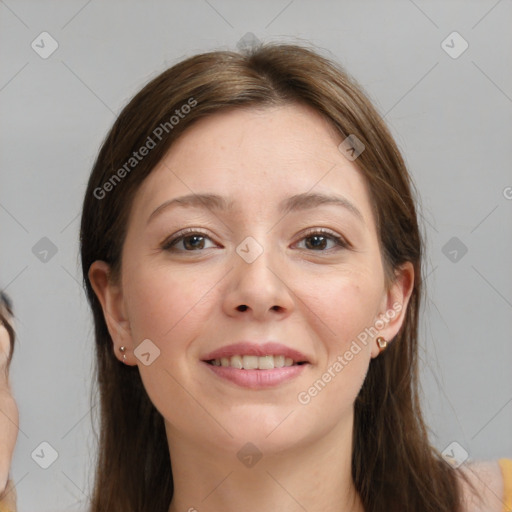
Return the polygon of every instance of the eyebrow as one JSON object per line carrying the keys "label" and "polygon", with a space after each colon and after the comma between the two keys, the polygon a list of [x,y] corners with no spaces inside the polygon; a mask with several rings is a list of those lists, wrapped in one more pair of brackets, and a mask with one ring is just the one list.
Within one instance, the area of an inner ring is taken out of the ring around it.
{"label": "eyebrow", "polygon": [[[350,212],[364,224],[364,218],[359,209],[345,197],[336,195],[328,195],[320,193],[301,193],[285,199],[279,205],[278,210],[281,214],[285,215],[291,212],[307,210],[324,205],[334,205],[344,208]],[[147,225],[154,218],[165,210],[175,207],[201,208],[208,209],[212,211],[229,212],[233,211],[235,202],[215,194],[189,194],[165,201],[152,212],[147,221]]]}

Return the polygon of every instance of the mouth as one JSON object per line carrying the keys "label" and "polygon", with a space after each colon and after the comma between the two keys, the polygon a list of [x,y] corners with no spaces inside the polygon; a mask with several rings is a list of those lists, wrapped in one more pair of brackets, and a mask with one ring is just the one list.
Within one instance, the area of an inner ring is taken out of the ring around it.
{"label": "mouth", "polygon": [[200,358],[201,362],[215,377],[240,387],[256,390],[261,390],[278,387],[292,382],[308,371],[309,367],[315,364],[312,357],[308,356],[296,349],[275,341],[260,342],[250,341],[241,341],[228,345],[226,345],[204,355]]}
{"label": "mouth", "polygon": [[204,362],[213,366],[220,366],[230,368],[249,370],[270,370],[280,368],[295,366],[299,366],[309,364],[308,361],[302,360],[295,360],[289,357],[285,357],[284,355],[267,355],[263,356],[247,355],[234,355],[230,357],[223,357],[215,359],[205,360]]}
{"label": "mouth", "polygon": [[238,387],[254,390],[262,390],[278,387],[292,381],[300,376],[311,364],[307,361],[299,360],[295,361],[291,358],[280,355],[255,356],[251,355],[232,355],[234,356],[203,360],[201,361],[205,366],[215,377]]}

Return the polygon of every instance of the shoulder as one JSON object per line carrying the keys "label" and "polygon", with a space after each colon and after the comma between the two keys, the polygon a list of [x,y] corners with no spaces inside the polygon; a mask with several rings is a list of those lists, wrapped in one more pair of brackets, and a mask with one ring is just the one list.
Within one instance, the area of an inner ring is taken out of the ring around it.
{"label": "shoulder", "polygon": [[465,473],[475,488],[479,496],[475,496],[475,493],[463,479],[460,479],[464,503],[463,512],[503,512],[504,488],[504,481],[502,472],[498,460],[487,460],[469,462],[461,466],[457,471]]}
{"label": "shoulder", "polygon": [[16,488],[12,480],[10,478],[6,485],[5,490],[0,496],[0,512],[17,512],[17,495]]}

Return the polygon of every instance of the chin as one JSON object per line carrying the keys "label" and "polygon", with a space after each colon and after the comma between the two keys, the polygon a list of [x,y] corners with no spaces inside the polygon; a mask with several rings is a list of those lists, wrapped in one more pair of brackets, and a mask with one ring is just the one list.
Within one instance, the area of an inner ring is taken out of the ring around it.
{"label": "chin", "polygon": [[[295,410],[289,407],[278,414],[273,411],[267,415],[259,406],[253,415],[246,411],[243,416],[232,415],[230,425],[226,424],[226,428],[233,437],[228,441],[235,450],[249,442],[253,444],[266,454],[275,453],[280,453],[298,448],[311,442],[314,438],[323,434],[323,428],[297,420],[296,416],[300,409]],[[224,441],[227,435],[223,435]]]}

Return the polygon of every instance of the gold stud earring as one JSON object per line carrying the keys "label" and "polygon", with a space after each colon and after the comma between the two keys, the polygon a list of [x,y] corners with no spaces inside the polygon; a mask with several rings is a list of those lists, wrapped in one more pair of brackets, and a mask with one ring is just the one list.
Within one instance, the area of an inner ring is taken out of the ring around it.
{"label": "gold stud earring", "polygon": [[384,338],[379,336],[376,340],[380,350],[379,349],[379,354],[383,352],[387,347],[388,343]]}
{"label": "gold stud earring", "polygon": [[126,352],[126,347],[123,346],[119,348],[120,351],[123,355],[123,363],[126,364],[126,357],[125,350]]}

